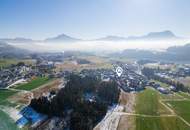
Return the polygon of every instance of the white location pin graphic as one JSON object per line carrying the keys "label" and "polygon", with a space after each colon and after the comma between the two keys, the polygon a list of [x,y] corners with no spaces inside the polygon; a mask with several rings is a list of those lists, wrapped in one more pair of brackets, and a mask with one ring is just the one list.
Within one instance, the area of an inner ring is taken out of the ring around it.
{"label": "white location pin graphic", "polygon": [[117,75],[120,77],[122,74],[123,73],[123,69],[121,67],[117,67],[116,70]]}

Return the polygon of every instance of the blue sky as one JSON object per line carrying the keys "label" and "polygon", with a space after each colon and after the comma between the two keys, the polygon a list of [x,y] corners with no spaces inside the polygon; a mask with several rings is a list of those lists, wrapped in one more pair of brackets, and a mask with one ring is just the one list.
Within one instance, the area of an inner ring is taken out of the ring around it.
{"label": "blue sky", "polygon": [[157,31],[170,30],[180,36],[190,37],[190,0],[0,0],[0,37],[24,37],[36,39],[43,39],[47,37],[51,37],[63,33],[76,37],[80,38],[87,39],[95,38],[108,35],[129,36],[134,35],[142,35],[153,31]]}

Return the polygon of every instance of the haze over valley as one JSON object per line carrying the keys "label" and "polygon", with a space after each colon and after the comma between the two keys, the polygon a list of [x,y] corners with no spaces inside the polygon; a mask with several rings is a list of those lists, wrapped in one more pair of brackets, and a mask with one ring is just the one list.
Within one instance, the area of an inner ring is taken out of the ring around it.
{"label": "haze over valley", "polygon": [[44,39],[46,40],[35,40],[24,38],[16,38],[12,39],[6,38],[1,38],[0,41],[3,41],[11,45],[21,48],[33,51],[62,51],[66,50],[85,51],[89,51],[87,52],[94,51],[92,52],[101,51],[121,51],[127,49],[133,49],[148,50],[161,51],[165,51],[168,47],[175,46],[179,46],[187,44],[190,41],[189,38],[182,37],[176,36],[173,32],[169,31],[164,31],[162,32],[152,32],[146,35],[142,36],[125,37],[113,36],[109,36],[101,38],[89,40],[84,40],[77,38],[76,38],[62,34],[55,37]]}

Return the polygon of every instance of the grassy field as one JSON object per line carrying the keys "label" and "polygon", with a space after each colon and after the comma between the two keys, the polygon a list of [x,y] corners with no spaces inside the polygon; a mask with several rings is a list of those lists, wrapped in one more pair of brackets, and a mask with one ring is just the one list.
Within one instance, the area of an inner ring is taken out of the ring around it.
{"label": "grassy field", "polygon": [[173,100],[179,99],[183,99],[184,97],[177,93],[168,94],[164,94],[160,93],[159,94],[160,99]]}
{"label": "grassy field", "polygon": [[[156,115],[159,117],[145,117],[135,116],[135,126],[136,126],[135,130],[189,130],[190,128],[189,126],[184,123],[181,119],[176,116],[168,117],[162,115],[171,115],[171,111],[170,113],[169,110],[158,101],[161,99],[167,99],[169,95],[170,97],[171,95],[172,99],[184,99],[182,98],[176,94],[168,95],[161,94],[157,91],[152,89],[148,89],[138,94],[137,93],[136,108],[135,106],[136,113],[147,115]],[[168,103],[175,109],[176,113],[182,117],[186,120],[190,122],[190,111],[189,113],[190,107],[190,101],[170,101],[166,103]]]}
{"label": "grassy field", "polygon": [[4,67],[8,66],[12,64],[17,64],[19,62],[24,62],[26,64],[34,64],[36,61],[32,59],[22,59],[24,60],[18,59],[0,59],[0,67]]}
{"label": "grassy field", "polygon": [[137,94],[136,103],[135,109],[136,113],[141,114],[152,115],[169,114],[171,113],[160,103],[159,102],[159,97],[160,99],[158,91],[151,89],[146,89],[146,90]]}
{"label": "grassy field", "polygon": [[33,80],[28,83],[20,85],[15,87],[16,89],[25,90],[31,90],[37,88],[42,85],[50,81],[50,79],[46,77],[39,77]]}
{"label": "grassy field", "polygon": [[136,130],[189,130],[190,128],[179,119],[180,118],[174,117],[136,117]]}
{"label": "grassy field", "polygon": [[190,94],[182,92],[178,92],[179,95],[185,98],[190,99]]}
{"label": "grassy field", "polygon": [[127,130],[189,130],[190,128],[185,124],[179,118],[175,117],[148,117],[130,116],[122,116],[120,120],[118,130],[125,130],[127,127]]}
{"label": "grassy field", "polygon": [[[18,130],[18,129],[15,123],[7,114],[0,110],[0,130]],[[4,105],[10,105],[10,104],[6,99],[11,96],[15,94],[16,92],[17,91],[5,90],[0,90],[0,105],[6,106]]]}
{"label": "grassy field", "polygon": [[19,62],[15,59],[0,59],[0,67],[5,67],[12,64],[17,64]]}
{"label": "grassy field", "polygon": [[174,109],[175,112],[184,119],[188,122],[190,123],[190,101],[189,100],[185,100],[183,101],[166,101],[166,104],[173,109]]}
{"label": "grassy field", "polygon": [[16,91],[6,90],[0,90],[0,103],[4,102],[6,99],[16,93]]}
{"label": "grassy field", "polygon": [[16,125],[14,121],[5,113],[0,110],[0,130],[19,130]]}
{"label": "grassy field", "polygon": [[95,56],[79,56],[76,58],[83,59],[90,61],[90,64],[78,64],[77,65],[76,60],[65,59],[63,63],[61,64],[56,65],[56,71],[64,70],[75,71],[80,71],[84,69],[103,69],[101,68],[108,69],[112,69],[113,67],[108,59],[106,58]]}

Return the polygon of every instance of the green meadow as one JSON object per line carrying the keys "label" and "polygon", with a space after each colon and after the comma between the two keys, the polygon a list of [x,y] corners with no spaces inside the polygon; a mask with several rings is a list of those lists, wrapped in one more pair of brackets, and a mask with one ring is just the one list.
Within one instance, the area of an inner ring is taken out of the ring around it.
{"label": "green meadow", "polygon": [[[14,121],[5,113],[0,109],[0,130],[18,130],[18,129]],[[17,91],[5,90],[0,90],[0,105],[6,106],[4,105],[10,105],[10,104],[6,99],[11,96],[15,94],[16,92]]]}
{"label": "green meadow", "polygon": [[190,127],[189,127],[182,121],[177,117],[173,116],[175,117],[136,117],[136,130],[189,130],[190,128]]}
{"label": "green meadow", "polygon": [[46,77],[39,77],[35,79],[30,81],[31,82],[25,83],[27,84],[22,84],[15,87],[17,89],[24,90],[28,90],[28,91],[39,87],[40,86],[50,81],[50,79]]}
{"label": "green meadow", "polygon": [[136,99],[136,104],[135,109],[136,113],[140,114],[149,115],[154,115],[167,114],[171,114],[169,110],[159,102],[160,96],[158,92],[159,91],[157,91],[153,89],[149,88],[137,94]]}
{"label": "green meadow", "polygon": [[[166,115],[171,115],[171,112],[163,105],[158,101],[161,99],[167,99],[169,95],[161,94],[156,90],[149,88],[144,91],[137,94],[136,99],[136,104],[135,109],[136,113],[145,115],[149,115],[147,117],[137,116],[135,116],[135,129],[138,130],[190,130],[190,127],[181,120],[181,119],[174,115],[172,116],[168,116]],[[184,119],[190,121],[190,112],[187,111],[190,110],[190,101],[181,103],[180,102],[176,102],[170,101],[172,102],[168,102],[174,107],[175,111],[180,111],[176,113],[180,115],[184,118]],[[170,95],[172,99],[176,99],[180,98],[181,100],[180,96],[173,94],[174,95]]]}
{"label": "green meadow", "polygon": [[190,100],[185,100],[183,101],[166,101],[166,104],[173,109],[175,109],[173,110],[177,113],[176,114],[180,116],[184,119],[189,123],[190,123]]}
{"label": "green meadow", "polygon": [[0,89],[0,103],[4,102],[6,99],[16,93],[18,91],[6,90]]}

